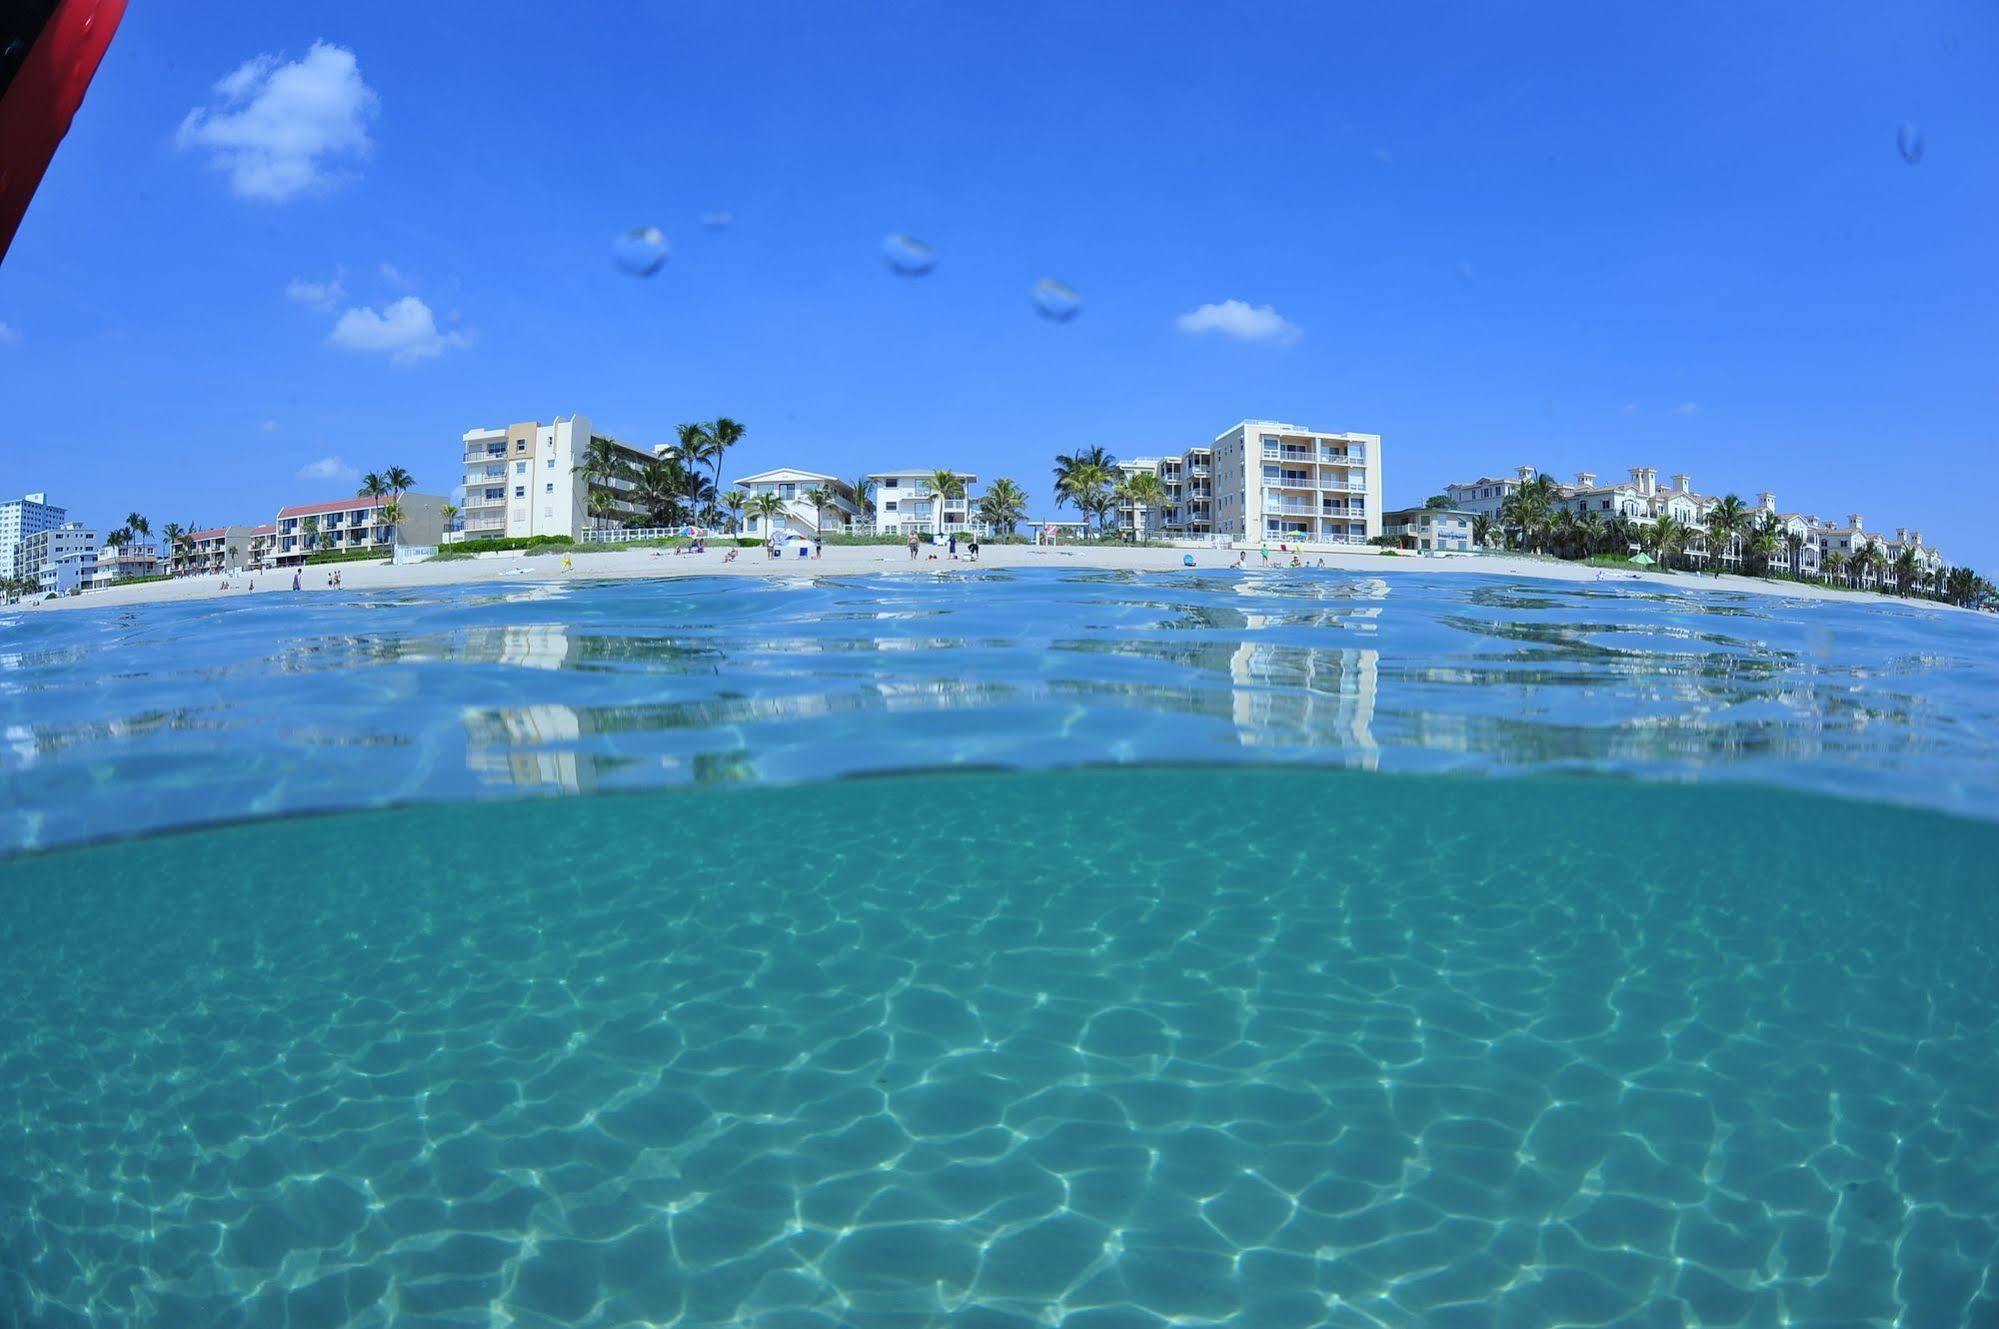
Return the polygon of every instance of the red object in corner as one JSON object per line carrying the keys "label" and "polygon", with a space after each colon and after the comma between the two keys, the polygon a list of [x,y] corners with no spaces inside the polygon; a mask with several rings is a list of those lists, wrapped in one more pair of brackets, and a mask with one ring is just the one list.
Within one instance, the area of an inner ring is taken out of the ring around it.
{"label": "red object in corner", "polygon": [[65,135],[125,11],[125,0],[61,0],[32,42],[24,60],[0,97],[0,261],[4,257],[58,144]]}

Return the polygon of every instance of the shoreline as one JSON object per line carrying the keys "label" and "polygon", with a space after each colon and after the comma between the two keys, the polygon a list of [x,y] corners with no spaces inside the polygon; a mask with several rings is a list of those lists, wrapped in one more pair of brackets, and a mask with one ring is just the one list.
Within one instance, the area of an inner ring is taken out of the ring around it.
{"label": "shoreline", "polygon": [[[1193,548],[987,545],[977,564],[926,554],[913,562],[900,547],[875,545],[827,546],[823,558],[771,560],[746,547],[733,563],[723,563],[724,549],[697,555],[645,548],[576,554],[564,569],[564,554],[517,554],[396,566],[383,561],[308,566],[301,592],[292,592],[290,570],[231,574],[225,591],[219,573],[109,588],[49,601],[24,600],[14,607],[47,612],[325,592],[329,572],[340,571],[344,590],[418,589],[438,586],[573,580],[638,580],[690,576],[794,577],[824,575],[934,574],[1025,568],[1154,572],[1184,571],[1183,556],[1193,554],[1195,571],[1230,571],[1242,546]],[[1579,582],[1642,583],[1685,590],[1716,590],[1793,599],[1900,605],[1957,612],[1977,612],[1941,602],[1740,575],[1612,569],[1507,553],[1428,558],[1408,552],[1391,558],[1375,550],[1301,553],[1305,568],[1368,574],[1386,576],[1423,573]],[[1274,554],[1266,566],[1251,546],[1243,571],[1289,570],[1289,555]]]}

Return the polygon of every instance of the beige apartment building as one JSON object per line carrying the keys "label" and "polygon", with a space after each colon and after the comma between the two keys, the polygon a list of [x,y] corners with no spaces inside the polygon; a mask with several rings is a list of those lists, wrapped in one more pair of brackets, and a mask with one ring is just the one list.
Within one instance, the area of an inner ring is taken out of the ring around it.
{"label": "beige apartment building", "polygon": [[1124,471],[1147,471],[1159,477],[1167,496],[1156,515],[1125,505],[1118,514],[1121,528],[1145,536],[1172,538],[1222,537],[1234,540],[1326,544],[1364,544],[1382,533],[1382,496],[1385,486],[1381,436],[1373,434],[1321,431],[1273,420],[1243,420],[1209,442],[1173,456],[1135,459],[1120,465]]}
{"label": "beige apartment building", "polygon": [[552,536],[579,538],[585,531],[618,528],[645,515],[634,497],[635,484],[629,476],[587,477],[582,470],[594,439],[602,439],[631,470],[672,452],[667,444],[649,450],[595,431],[587,417],[574,415],[545,424],[530,422],[469,430],[462,437],[463,487],[459,539]]}

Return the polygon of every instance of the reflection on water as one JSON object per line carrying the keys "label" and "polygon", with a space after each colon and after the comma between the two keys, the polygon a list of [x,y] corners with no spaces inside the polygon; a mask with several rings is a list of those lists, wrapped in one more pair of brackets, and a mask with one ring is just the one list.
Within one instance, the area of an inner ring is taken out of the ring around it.
{"label": "reflection on water", "polygon": [[22,614],[5,621],[0,684],[0,849],[251,815],[424,799],[714,781],[788,781],[943,766],[1036,767],[1131,761],[1273,761],[1419,771],[1587,766],[1650,776],[1737,775],[1993,815],[1999,808],[1999,674],[1991,619],[1919,608],[1787,601],[1700,590],[1261,569],[1243,573],[1051,572],[515,585],[208,603],[106,613]]}

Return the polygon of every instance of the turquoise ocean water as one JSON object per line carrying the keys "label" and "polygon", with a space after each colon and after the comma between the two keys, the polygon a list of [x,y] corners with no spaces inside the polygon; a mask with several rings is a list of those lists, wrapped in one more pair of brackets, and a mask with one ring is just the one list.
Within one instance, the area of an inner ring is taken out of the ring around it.
{"label": "turquoise ocean water", "polygon": [[542,586],[19,617],[1,622],[0,1324],[1006,1326],[1993,1325],[1999,1311],[1999,624],[1965,615],[1593,586],[1289,573],[1234,578],[1055,575]]}

